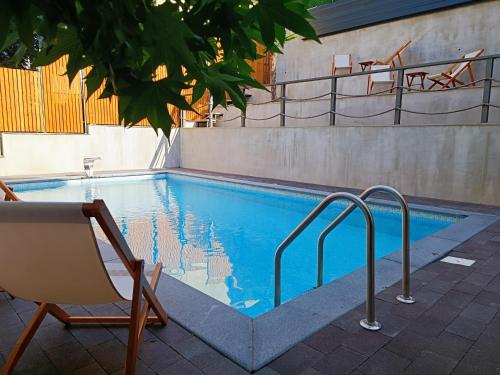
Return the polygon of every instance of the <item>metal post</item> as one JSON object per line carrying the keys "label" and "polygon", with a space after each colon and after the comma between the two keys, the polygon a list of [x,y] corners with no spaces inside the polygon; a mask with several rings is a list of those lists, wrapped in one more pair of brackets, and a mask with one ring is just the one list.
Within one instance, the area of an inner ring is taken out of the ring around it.
{"label": "metal post", "polygon": [[371,331],[376,331],[381,329],[381,324],[375,320],[375,245],[375,233],[373,217],[370,211],[365,205],[367,212],[364,212],[362,205],[358,207],[362,209],[365,216],[366,224],[366,276],[367,280],[366,291],[366,318],[360,321],[360,325],[364,328]]}
{"label": "metal post", "polygon": [[283,127],[285,126],[285,115],[286,107],[285,109],[286,103],[286,84],[281,84],[281,90],[280,109],[280,126]]}
{"label": "metal post", "polygon": [[210,93],[209,96],[209,112],[208,127],[212,128],[213,126],[213,97]]}
{"label": "metal post", "polygon": [[83,70],[79,70],[80,75],[81,93],[82,107],[82,111],[83,127],[83,131],[86,135],[88,132],[88,128],[86,112],[86,103],[85,86],[84,79]]}
{"label": "metal post", "polygon": [[246,126],[245,121],[246,123],[246,111],[241,111],[241,127],[245,127]]}
{"label": "metal post", "polygon": [[415,299],[411,296],[410,291],[410,275],[411,271],[410,266],[411,259],[410,258],[410,232],[409,207],[405,200],[400,200],[402,211],[402,239],[403,243],[402,256],[402,294],[397,296],[396,299],[400,302],[407,304],[411,304],[415,303]]}
{"label": "metal post", "polygon": [[337,77],[333,77],[331,80],[331,84],[330,103],[330,125],[335,125],[336,109],[336,101],[337,81]]}
{"label": "metal post", "polygon": [[398,69],[397,82],[396,94],[395,113],[394,124],[399,125],[401,121],[401,117],[402,99],[403,94],[404,74],[404,69],[400,69],[399,71]]}
{"label": "metal post", "polygon": [[483,95],[482,109],[481,116],[481,123],[488,123],[489,117],[489,109],[491,93],[494,59],[490,57],[486,62],[485,80],[484,84]]}

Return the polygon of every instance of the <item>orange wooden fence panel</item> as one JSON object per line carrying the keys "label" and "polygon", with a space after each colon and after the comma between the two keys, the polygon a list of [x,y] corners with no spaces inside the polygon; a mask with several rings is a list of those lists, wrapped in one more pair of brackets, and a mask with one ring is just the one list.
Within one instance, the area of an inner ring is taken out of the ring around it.
{"label": "orange wooden fence panel", "polygon": [[43,68],[42,73],[45,114],[46,132],[51,133],[84,133],[83,111],[82,104],[82,93],[81,80],[78,74],[70,85],[68,78],[65,74],[66,70],[67,57],[63,57],[55,62]]}
{"label": "orange wooden fence panel", "polygon": [[257,48],[257,52],[265,56],[257,60],[252,61],[248,61],[248,64],[252,67],[254,71],[251,75],[252,77],[261,83],[266,84],[271,83],[271,71],[272,59],[273,55],[269,52],[265,53],[265,47],[258,45]]}
{"label": "orange wooden fence panel", "polygon": [[[109,99],[98,99],[104,89],[104,83],[91,97],[86,100],[86,116],[87,123],[99,125],[120,125],[118,110],[118,99],[114,96]],[[178,109],[172,105],[169,104],[167,107],[176,125],[180,125],[180,113]],[[166,67],[158,67],[156,74],[155,79],[161,79],[166,77]],[[150,126],[149,122],[145,119],[143,119],[134,126]],[[83,72],[86,74],[91,70],[89,68]]]}
{"label": "orange wooden fence panel", "polygon": [[[184,111],[183,118],[187,121],[200,121],[206,119],[208,115],[209,109],[209,94],[207,90],[202,97],[197,102],[192,105],[194,111]],[[188,103],[191,103],[192,98],[191,89],[187,90],[184,90],[183,95],[185,96]]]}
{"label": "orange wooden fence panel", "polygon": [[0,132],[44,132],[44,123],[42,97],[40,71],[0,68]]}
{"label": "orange wooden fence panel", "polygon": [[119,125],[118,104],[118,99],[114,96],[110,98],[102,99],[98,99],[104,89],[104,84],[102,84],[100,88],[90,97],[86,99],[86,119],[87,123],[91,124],[106,125]]}

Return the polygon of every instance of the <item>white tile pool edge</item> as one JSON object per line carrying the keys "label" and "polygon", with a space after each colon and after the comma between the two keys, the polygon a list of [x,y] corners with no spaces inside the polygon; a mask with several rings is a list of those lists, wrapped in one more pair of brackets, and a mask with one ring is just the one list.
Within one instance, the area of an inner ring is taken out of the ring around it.
{"label": "white tile pool edge", "polygon": [[[365,269],[361,268],[319,288],[303,294],[258,317],[253,319],[189,286],[165,274],[161,278],[157,290],[159,298],[171,318],[182,326],[249,371],[256,371],[301,341],[365,301],[366,292],[365,277]],[[457,246],[500,219],[500,217],[452,209],[410,204],[410,208],[434,213],[464,216],[465,218],[432,235],[413,243],[411,247],[411,258],[412,272],[425,265],[443,257]],[[385,288],[401,280],[401,251],[398,250],[376,261],[376,293],[380,292]],[[326,196],[329,192],[208,175],[183,171],[161,170],[148,174],[168,173],[226,182]],[[395,202],[371,198],[370,202],[395,206]],[[98,177],[124,177],[125,175],[112,174]]]}

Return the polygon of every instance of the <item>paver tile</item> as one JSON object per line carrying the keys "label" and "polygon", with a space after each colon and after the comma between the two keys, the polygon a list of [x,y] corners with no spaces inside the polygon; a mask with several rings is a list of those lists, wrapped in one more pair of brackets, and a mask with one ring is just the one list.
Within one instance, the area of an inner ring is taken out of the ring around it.
{"label": "paver tile", "polygon": [[389,351],[384,349],[381,349],[372,356],[360,366],[359,370],[368,375],[383,374],[388,375],[401,373],[411,362],[411,361],[407,359]]}
{"label": "paver tile", "polygon": [[424,351],[404,372],[405,375],[419,375],[423,374],[430,375],[445,375],[450,374],[457,364],[458,362],[457,360],[453,359],[434,353],[428,351]]}
{"label": "paver tile", "polygon": [[349,374],[362,363],[368,358],[363,355],[342,346],[325,356],[313,366],[317,370],[326,375],[330,374],[335,375]]}
{"label": "paver tile", "polygon": [[302,343],[297,345],[269,364],[269,367],[282,374],[298,374],[310,367],[313,367],[323,356],[323,354],[316,350]]}
{"label": "paver tile", "polygon": [[332,351],[345,342],[348,337],[350,336],[349,333],[340,328],[335,326],[329,325],[319,330],[319,331],[303,341],[307,345],[323,353],[328,353]]}
{"label": "paver tile", "polygon": [[446,331],[463,337],[468,339],[475,340],[479,337],[486,327],[486,324],[479,322],[479,321],[463,317],[457,317],[446,329]]}

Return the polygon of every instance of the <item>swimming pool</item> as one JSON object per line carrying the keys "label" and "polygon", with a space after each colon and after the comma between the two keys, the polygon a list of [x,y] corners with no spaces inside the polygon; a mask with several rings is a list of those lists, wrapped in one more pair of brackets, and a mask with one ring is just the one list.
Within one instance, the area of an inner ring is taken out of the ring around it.
{"label": "swimming pool", "polygon": [[[23,183],[14,183],[15,190],[22,199],[30,201],[90,201],[98,197],[105,200],[134,253],[148,262],[164,262],[164,272],[253,318],[273,309],[274,287],[274,256],[277,246],[324,196],[317,194],[294,193],[287,191],[171,174]],[[283,302],[293,298],[313,288],[316,280],[316,246],[319,233],[333,218],[345,208],[346,201],[331,205],[308,229],[303,232],[283,255]],[[365,265],[365,251],[364,220],[360,212],[354,212],[325,241],[325,282],[335,280]],[[375,205],[372,209],[375,220],[376,257],[380,258],[401,247],[401,220],[399,210],[391,206]],[[461,217],[414,211],[411,217],[411,242],[422,239],[458,221]]]}

